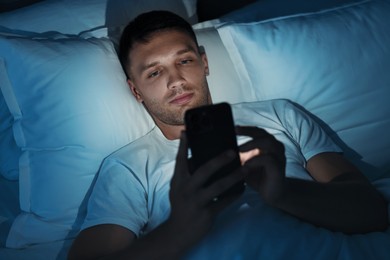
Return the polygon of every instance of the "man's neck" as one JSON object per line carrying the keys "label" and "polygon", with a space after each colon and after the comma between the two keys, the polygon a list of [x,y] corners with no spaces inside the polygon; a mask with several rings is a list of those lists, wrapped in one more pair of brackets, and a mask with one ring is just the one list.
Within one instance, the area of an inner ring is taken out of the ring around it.
{"label": "man's neck", "polygon": [[186,129],[184,125],[173,125],[157,124],[157,127],[159,127],[164,136],[169,140],[181,139],[180,138],[181,132]]}

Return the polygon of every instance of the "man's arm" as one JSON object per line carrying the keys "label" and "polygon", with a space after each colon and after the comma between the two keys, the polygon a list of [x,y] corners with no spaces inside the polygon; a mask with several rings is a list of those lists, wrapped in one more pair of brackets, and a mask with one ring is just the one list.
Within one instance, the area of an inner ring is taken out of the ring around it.
{"label": "man's arm", "polygon": [[187,141],[184,134],[182,134],[170,191],[171,212],[169,218],[155,229],[143,237],[137,238],[133,232],[121,226],[110,224],[98,225],[81,231],[75,240],[69,253],[69,259],[175,259],[180,257],[208,232],[216,215],[234,201],[238,196],[224,197],[217,201],[213,199],[237,183],[243,180],[246,170],[241,167],[232,173],[206,186],[207,181],[221,168],[235,159],[234,151],[228,151],[214,158],[202,166],[191,175],[188,168],[188,150]]}
{"label": "man's arm", "polygon": [[244,166],[248,168],[250,173],[246,178],[247,183],[261,194],[265,201],[271,205],[312,224],[332,230],[348,233],[364,233],[385,230],[388,226],[387,202],[381,195],[369,182],[361,172],[338,153],[320,153],[307,161],[307,170],[316,181],[307,181],[285,177],[285,164],[284,147],[271,135],[261,129],[253,127],[238,127],[237,134],[251,136],[253,140],[241,146],[241,150],[246,151],[256,148],[260,149],[260,154],[247,161]]}
{"label": "man's arm", "polygon": [[308,161],[307,165],[307,169],[312,176],[317,182],[304,181],[296,179],[286,178],[285,182],[283,195],[274,204],[275,206],[315,225],[327,228],[334,231],[339,231],[350,234],[355,233],[365,233],[375,231],[383,231],[388,227],[387,202],[381,195],[358,170],[341,155],[336,153],[323,153],[315,156]]}
{"label": "man's arm", "polygon": [[119,225],[109,224],[97,225],[82,231],[75,240],[68,254],[68,259],[155,259],[174,259],[181,255],[187,246],[181,247],[183,243],[180,238],[180,234],[174,230],[173,226],[167,222],[162,224],[146,236],[139,239],[137,239],[134,233],[127,229]]}
{"label": "man's arm", "polygon": [[68,259],[96,259],[105,255],[109,255],[122,250],[129,246],[135,239],[134,233],[127,229],[118,225],[108,224],[104,224],[91,227],[80,232],[73,243],[71,248],[68,254]]}

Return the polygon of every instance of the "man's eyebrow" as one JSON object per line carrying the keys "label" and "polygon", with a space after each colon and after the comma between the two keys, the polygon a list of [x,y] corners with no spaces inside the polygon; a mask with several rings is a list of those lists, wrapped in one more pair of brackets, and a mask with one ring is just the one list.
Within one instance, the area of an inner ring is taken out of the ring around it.
{"label": "man's eyebrow", "polygon": [[194,48],[191,46],[190,46],[186,48],[178,51],[176,54],[177,55],[186,54],[184,53],[193,52],[195,53],[196,52]]}
{"label": "man's eyebrow", "polygon": [[[177,51],[175,55],[178,56],[187,53],[191,52],[196,53],[195,49],[191,46],[188,47]],[[159,64],[159,62],[157,61],[149,63],[148,64],[142,65],[139,71],[142,73],[150,68],[151,68]]]}
{"label": "man's eyebrow", "polygon": [[148,64],[143,65],[140,69],[140,73],[142,73],[150,68],[151,68],[159,64],[159,62],[155,61],[157,62],[153,62]]}

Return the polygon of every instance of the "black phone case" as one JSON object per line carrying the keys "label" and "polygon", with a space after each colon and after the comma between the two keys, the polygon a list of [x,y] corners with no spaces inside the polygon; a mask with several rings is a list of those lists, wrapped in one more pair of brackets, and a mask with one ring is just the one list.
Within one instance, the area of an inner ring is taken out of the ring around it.
{"label": "black phone case", "polygon": [[[229,164],[222,168],[208,181],[207,185],[228,174],[240,166],[240,162],[233,118],[230,106],[228,103],[220,103],[218,104],[203,106],[188,110],[185,115],[186,132],[189,146],[191,151],[190,168],[192,174],[200,166],[229,149],[235,150],[237,157]],[[237,193],[242,193],[244,189],[244,182],[241,182],[231,188],[220,196]]]}

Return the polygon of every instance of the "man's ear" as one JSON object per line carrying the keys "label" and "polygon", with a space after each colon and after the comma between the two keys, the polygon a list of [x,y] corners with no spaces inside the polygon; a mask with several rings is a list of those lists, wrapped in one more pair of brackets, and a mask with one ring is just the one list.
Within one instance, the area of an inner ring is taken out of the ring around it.
{"label": "man's ear", "polygon": [[132,93],[138,102],[142,103],[143,101],[142,97],[141,96],[141,95],[133,82],[129,79],[127,79],[127,83]]}
{"label": "man's ear", "polygon": [[208,76],[209,74],[209,69],[207,56],[205,52],[202,52],[201,55],[202,61],[204,65],[205,71],[205,75]]}

